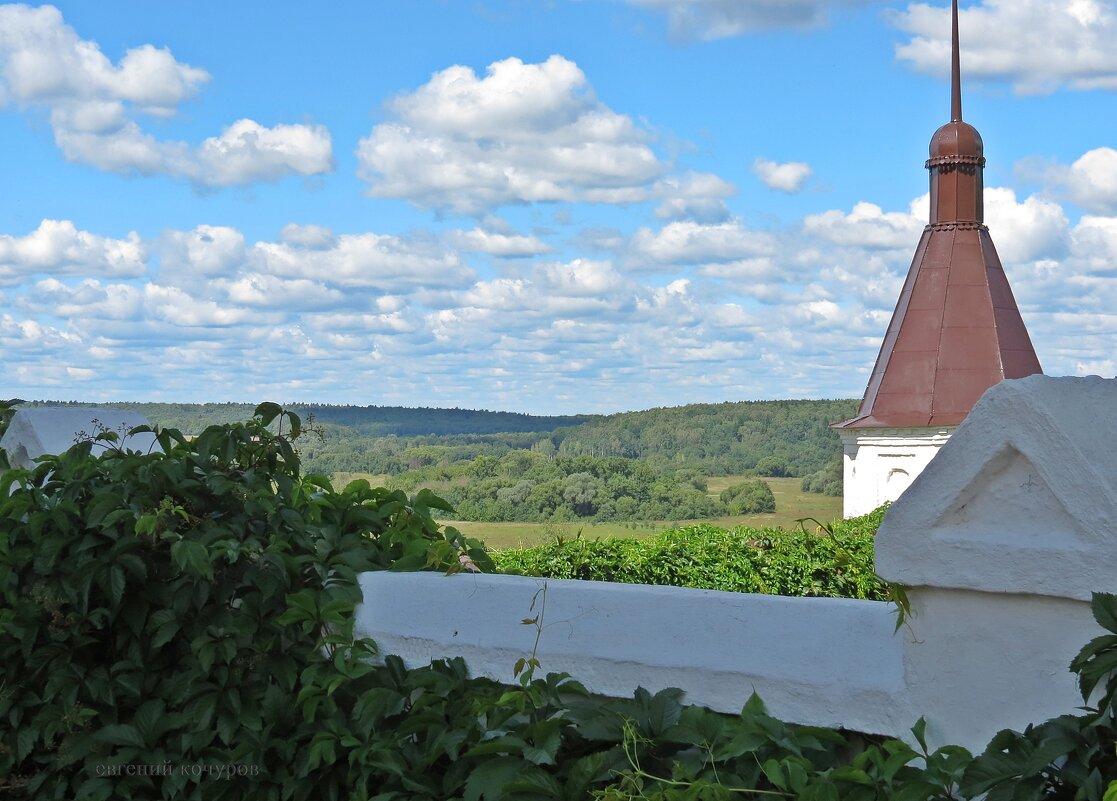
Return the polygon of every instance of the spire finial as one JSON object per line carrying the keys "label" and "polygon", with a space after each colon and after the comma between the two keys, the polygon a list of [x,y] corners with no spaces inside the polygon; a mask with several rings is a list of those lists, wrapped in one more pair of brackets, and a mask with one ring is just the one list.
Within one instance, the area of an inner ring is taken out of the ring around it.
{"label": "spire finial", "polygon": [[951,122],[962,121],[959,46],[958,17],[958,0],[952,0],[952,93]]}

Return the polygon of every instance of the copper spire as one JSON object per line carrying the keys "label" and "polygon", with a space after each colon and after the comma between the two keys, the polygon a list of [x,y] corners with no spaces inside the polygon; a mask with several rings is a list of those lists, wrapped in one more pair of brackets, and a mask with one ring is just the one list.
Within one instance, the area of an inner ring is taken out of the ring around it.
{"label": "copper spire", "polygon": [[952,0],[952,94],[951,121],[957,122],[962,120],[960,73],[958,18],[958,9],[957,0]]}
{"label": "copper spire", "polygon": [[957,0],[952,0],[952,120],[938,129],[931,140],[926,166],[930,171],[930,220],[920,241],[856,418],[835,425],[839,428],[896,428],[954,426],[962,421],[985,390],[1005,378],[1019,378],[1042,371],[983,218],[983,143],[976,129],[962,120],[960,78]]}

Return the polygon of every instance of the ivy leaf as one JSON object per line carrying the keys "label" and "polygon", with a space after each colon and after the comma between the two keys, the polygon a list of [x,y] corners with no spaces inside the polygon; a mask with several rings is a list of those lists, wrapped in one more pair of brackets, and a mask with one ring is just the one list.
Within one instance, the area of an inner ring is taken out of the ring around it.
{"label": "ivy leaf", "polygon": [[109,571],[109,585],[111,602],[113,607],[118,607],[123,596],[126,584],[126,579],[123,569],[118,565],[112,565]]}
{"label": "ivy leaf", "polygon": [[145,747],[145,743],[143,738],[136,726],[129,724],[111,724],[104,727],[93,736],[95,740],[111,745],[126,746],[133,746],[139,748]]}
{"label": "ivy leaf", "polygon": [[524,760],[514,757],[501,757],[481,762],[470,774],[465,786],[463,797],[465,801],[496,801],[504,797],[504,788],[516,780],[528,765]]}
{"label": "ivy leaf", "polygon": [[209,552],[203,544],[194,540],[183,539],[171,545],[171,556],[177,567],[183,572],[211,580],[213,579],[213,568]]}
{"label": "ivy leaf", "polygon": [[266,427],[280,415],[283,411],[281,406],[273,402],[265,402],[258,405],[255,409],[253,416],[259,418],[260,424]]}
{"label": "ivy leaf", "polygon": [[1117,635],[1117,595],[1099,592],[1095,592],[1092,596],[1091,607],[1095,620],[1104,628]]}
{"label": "ivy leaf", "polygon": [[154,741],[161,733],[160,729],[165,713],[165,703],[160,699],[154,699],[146,702],[138,708],[133,718],[135,725],[146,745]]}
{"label": "ivy leaf", "polygon": [[38,737],[38,730],[32,726],[25,726],[19,730],[17,736],[17,761],[22,761],[31,751]]}

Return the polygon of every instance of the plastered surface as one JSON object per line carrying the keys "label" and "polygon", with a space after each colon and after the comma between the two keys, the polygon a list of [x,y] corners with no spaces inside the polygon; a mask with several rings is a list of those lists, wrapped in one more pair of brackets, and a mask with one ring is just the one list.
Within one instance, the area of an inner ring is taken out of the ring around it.
{"label": "plastered surface", "polygon": [[[549,579],[538,652],[542,672],[568,672],[594,692],[625,698],[639,685],[651,691],[675,686],[687,691],[686,702],[737,713],[755,690],[773,715],[792,722],[831,726],[841,725],[875,733],[902,733],[915,721],[903,703],[903,636],[894,634],[893,608],[886,603],[824,598],[792,598],[680,588]],[[361,575],[364,602],[358,610],[357,626],[362,635],[375,639],[383,653],[399,654],[410,665],[426,664],[436,657],[465,657],[472,673],[511,683],[516,660],[532,655],[537,629],[520,622],[541,612],[543,580],[516,576],[378,572]]]}
{"label": "plastered surface", "polygon": [[[141,425],[147,425],[148,421],[142,414],[117,409],[78,407],[42,407],[17,410],[0,442],[0,447],[7,452],[10,463],[14,466],[29,468],[40,455],[63,453],[75,444],[82,432],[91,436],[103,429],[120,433]],[[129,437],[120,444],[129,450],[146,451],[159,448],[153,434],[147,433]],[[95,455],[107,447],[102,443],[95,443],[92,451]]]}
{"label": "plastered surface", "polygon": [[886,502],[893,502],[903,493],[932,460],[954,431],[954,427],[938,428],[886,429],[843,429],[838,432],[843,444],[843,515],[847,518],[866,514]]}
{"label": "plastered surface", "polygon": [[1040,375],[1000,382],[989,389],[938,455],[889,510],[877,536],[876,569],[886,579],[916,586],[950,587],[997,593],[1035,594],[1089,601],[1092,591],[1117,591],[1117,379],[1050,377]]}

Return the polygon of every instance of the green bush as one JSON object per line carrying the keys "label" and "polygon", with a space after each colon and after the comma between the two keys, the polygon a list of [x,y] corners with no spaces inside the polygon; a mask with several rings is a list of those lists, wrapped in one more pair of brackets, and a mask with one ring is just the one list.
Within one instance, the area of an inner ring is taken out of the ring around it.
{"label": "green bush", "polygon": [[776,508],[775,497],[766,481],[754,480],[733,485],[720,492],[719,498],[726,506],[729,515],[741,515],[767,513],[774,512]]}
{"label": "green bush", "polygon": [[[485,553],[451,529],[439,530],[429,511],[446,505],[428,492],[411,498],[357,481],[338,493],[321,477],[301,475],[291,436],[299,434],[299,419],[265,403],[250,423],[209,428],[191,442],[172,429],[156,434],[164,453],[127,453],[115,446],[96,459],[87,441],[28,470],[7,470],[0,481],[0,740],[0,797],[41,799],[216,798],[346,798],[366,769],[348,756],[369,730],[369,706],[384,678],[367,663],[375,646],[353,637],[353,610],[360,597],[356,574],[371,569],[461,568],[461,557],[487,565]],[[213,771],[237,771],[239,766],[255,775],[214,782]],[[171,775],[135,775],[137,767],[170,766]],[[268,430],[270,423],[286,425],[287,435]],[[116,433],[106,433],[102,439],[114,446]]]}
{"label": "green bush", "polygon": [[883,508],[865,516],[834,524],[826,531],[736,528],[729,530],[709,525],[696,525],[668,530],[650,539],[609,538],[598,540],[561,538],[541,546],[493,552],[491,556],[498,572],[542,577],[595,580],[801,596],[826,596],[884,600],[890,597],[888,589],[873,572],[873,539],[884,513]]}
{"label": "green bush", "polygon": [[843,468],[842,459],[840,455],[833,459],[822,469],[803,478],[800,484],[801,490],[805,492],[812,492],[837,497],[842,496],[844,484]]}

